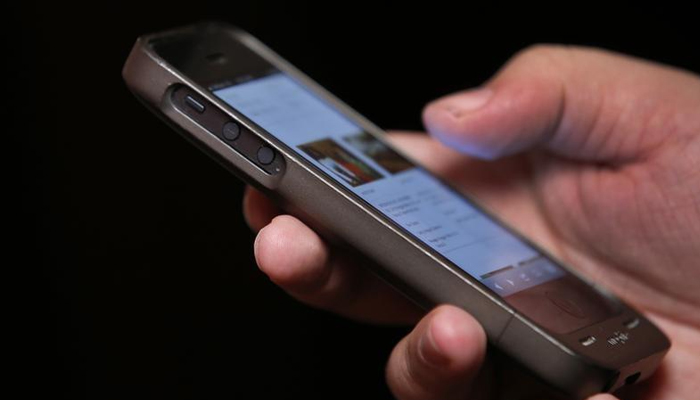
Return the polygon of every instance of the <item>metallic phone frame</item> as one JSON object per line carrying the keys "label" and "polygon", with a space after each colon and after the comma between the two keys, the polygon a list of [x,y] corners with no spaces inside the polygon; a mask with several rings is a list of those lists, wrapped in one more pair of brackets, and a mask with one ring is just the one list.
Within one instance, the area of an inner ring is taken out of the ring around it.
{"label": "metallic phone frame", "polygon": [[[620,301],[622,312],[617,316],[567,334],[555,334],[547,331],[520,313],[464,271],[397,226],[344,187],[321,173],[308,160],[288,150],[287,146],[228,105],[208,90],[189,79],[157,55],[150,42],[164,37],[215,30],[233,36],[255,51],[278,69],[297,79],[372,135],[381,136],[383,131],[304,74],[247,32],[226,24],[214,22],[194,25],[138,38],[127,60],[122,72],[126,84],[140,101],[182,135],[241,179],[259,189],[323,234],[327,238],[348,244],[374,260],[379,268],[370,269],[425,310],[443,302],[456,305],[470,312],[484,327],[490,343],[511,356],[554,387],[570,395],[582,398],[601,391],[612,391],[624,385],[626,377],[639,372],[642,380],[653,372],[670,346],[668,339],[649,321],[630,307]],[[241,128],[258,136],[276,150],[284,159],[284,170],[278,174],[266,173],[174,106],[168,94],[175,85],[185,85],[239,123]],[[606,343],[606,336],[626,332],[631,340],[621,345],[581,347],[580,338],[593,334]],[[546,251],[516,232],[514,233],[564,269],[600,290],[596,286]],[[469,197],[465,196],[481,210],[511,232],[510,227]],[[623,321],[637,320],[637,326],[632,330],[624,330]],[[632,340],[640,335],[644,340]]]}

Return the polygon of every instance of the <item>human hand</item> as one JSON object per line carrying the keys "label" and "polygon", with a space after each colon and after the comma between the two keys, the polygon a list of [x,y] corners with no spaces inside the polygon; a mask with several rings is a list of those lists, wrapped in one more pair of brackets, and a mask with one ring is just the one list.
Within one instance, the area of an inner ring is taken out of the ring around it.
{"label": "human hand", "polygon": [[[506,221],[593,280],[603,284],[656,322],[674,343],[658,372],[645,382],[625,389],[620,395],[636,399],[662,399],[693,398],[700,390],[696,371],[700,370],[700,139],[700,78],[683,71],[595,49],[539,46],[517,54],[484,88],[447,96],[428,105],[423,114],[427,130],[447,146],[422,135],[399,133],[389,136],[396,145],[455,186],[478,197]],[[258,192],[248,188],[244,201],[244,212],[253,230],[261,229],[254,245],[257,264],[273,281],[301,301],[354,319],[378,323],[416,323],[422,312],[359,265],[370,262],[359,255],[328,246],[315,232],[293,217],[282,214]],[[508,397],[541,394],[536,383],[514,384],[508,362],[485,359],[486,339],[483,330],[469,314],[453,306],[440,306],[423,317],[412,332],[395,347],[387,365],[387,381],[394,394],[400,399],[503,398],[503,387],[517,387]],[[595,400],[613,397],[599,394]]]}

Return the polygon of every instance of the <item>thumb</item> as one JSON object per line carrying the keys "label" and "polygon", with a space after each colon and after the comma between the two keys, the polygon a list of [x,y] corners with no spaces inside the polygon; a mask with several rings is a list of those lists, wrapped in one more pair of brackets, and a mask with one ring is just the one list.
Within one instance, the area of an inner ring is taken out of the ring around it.
{"label": "thumb", "polygon": [[696,113],[700,106],[700,79],[691,73],[598,49],[540,45],[522,51],[506,64],[499,73],[482,88],[446,96],[427,105],[423,112],[423,120],[428,131],[447,145],[480,158],[493,159],[537,146],[546,148],[559,155],[579,160],[605,162],[626,162],[644,157],[665,143],[667,138],[698,131]]}
{"label": "thumb", "polygon": [[486,336],[482,328],[474,318],[463,310],[453,306],[440,306],[424,317],[414,330],[395,347],[387,365],[387,382],[394,395],[399,399],[440,399],[465,398],[483,362],[486,346]]}

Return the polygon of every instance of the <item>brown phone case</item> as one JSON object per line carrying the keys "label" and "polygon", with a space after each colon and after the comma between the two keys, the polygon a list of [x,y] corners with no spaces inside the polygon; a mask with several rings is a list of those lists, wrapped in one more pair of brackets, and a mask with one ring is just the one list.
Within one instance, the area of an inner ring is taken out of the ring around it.
{"label": "brown phone case", "polygon": [[[510,305],[493,292],[313,166],[274,137],[225,103],[184,72],[197,61],[187,59],[194,54],[183,54],[177,63],[167,62],[154,48],[154,44],[185,38],[208,52],[206,38],[215,37],[224,44],[228,40],[242,43],[275,67],[297,79],[368,132],[380,138],[383,131],[313,81],[248,33],[226,24],[206,23],[139,37],[123,68],[123,77],[128,87],[141,102],[183,136],[244,181],[258,188],[331,240],[356,249],[375,262],[367,267],[410,299],[426,309],[445,303],[456,305],[471,313],[483,326],[491,344],[510,356],[549,384],[569,395],[582,398],[598,392],[610,391],[650,376],[670,347],[668,339],[656,326],[633,309],[600,288],[595,290],[617,305],[619,312],[606,320],[563,334],[546,328]],[[573,317],[585,307],[567,294],[557,295],[554,289],[537,301],[547,301],[549,307],[558,307]],[[234,120],[246,138],[245,148],[233,148],[217,127]],[[264,165],[257,161],[253,152],[267,146],[276,153],[274,164]],[[212,112],[195,113],[184,103],[187,95]],[[569,268],[563,267],[575,277],[585,280]],[[523,238],[527,242],[549,257],[546,252]]]}

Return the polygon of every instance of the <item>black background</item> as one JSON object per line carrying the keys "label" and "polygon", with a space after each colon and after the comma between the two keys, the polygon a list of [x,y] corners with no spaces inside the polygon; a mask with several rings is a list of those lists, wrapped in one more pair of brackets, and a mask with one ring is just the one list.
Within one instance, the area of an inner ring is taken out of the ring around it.
{"label": "black background", "polygon": [[246,29],[383,128],[420,129],[420,110],[425,103],[443,94],[480,84],[516,51],[532,43],[553,42],[600,46],[698,71],[700,42],[692,12],[664,2],[663,7],[614,9],[579,5],[568,8],[520,8],[427,2],[418,6],[339,3],[319,8],[310,4],[227,1],[224,6],[202,1],[183,3],[163,2],[119,3],[92,2],[90,6],[17,4],[10,5],[5,18],[10,25],[3,38],[5,82],[4,101],[6,151],[13,161],[8,183],[19,177],[18,189],[5,197],[21,201],[17,208],[7,208],[21,223],[8,229],[14,240],[8,243],[20,258],[7,257],[6,269],[29,272],[29,279],[8,305],[19,314],[16,324],[9,325],[27,344],[16,346],[21,356],[14,370],[30,380],[22,392],[29,396],[43,391],[53,398],[283,398],[388,398],[383,378],[384,363],[392,347],[408,328],[363,326],[296,303],[258,271],[252,259],[252,238],[240,214],[242,184],[174,133],[133,99],[120,78],[122,65],[137,35],[206,19],[225,20]]}

